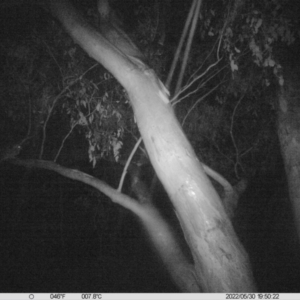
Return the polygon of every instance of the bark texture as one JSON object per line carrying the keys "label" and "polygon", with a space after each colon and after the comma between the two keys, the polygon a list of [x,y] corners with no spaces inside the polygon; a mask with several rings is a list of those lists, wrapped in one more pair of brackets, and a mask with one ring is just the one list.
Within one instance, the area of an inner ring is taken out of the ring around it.
{"label": "bark texture", "polygon": [[285,169],[288,182],[289,195],[293,208],[295,222],[297,229],[298,237],[300,241],[300,185],[300,141],[300,92],[299,83],[300,77],[295,75],[295,77],[290,76],[286,77],[284,86],[280,89],[278,100],[278,133],[281,149],[282,156],[284,161]]}
{"label": "bark texture", "polygon": [[[92,57],[109,70],[124,87],[127,91],[132,105],[137,123],[153,167],[171,199],[184,232],[186,240],[191,250],[193,256],[196,278],[204,292],[254,292],[255,288],[247,255],[239,241],[217,193],[211,184],[176,118],[168,99],[168,93],[153,71],[137,58],[126,55],[127,51],[122,51],[122,39],[119,44],[115,34],[112,41],[109,34],[105,37],[88,25],[84,19],[77,13],[67,0],[51,0],[50,7],[52,14],[60,20],[66,30],[81,47]],[[157,229],[152,227],[150,222],[149,231]],[[180,272],[180,270],[171,270],[171,272]],[[163,245],[164,239],[159,240]]]}

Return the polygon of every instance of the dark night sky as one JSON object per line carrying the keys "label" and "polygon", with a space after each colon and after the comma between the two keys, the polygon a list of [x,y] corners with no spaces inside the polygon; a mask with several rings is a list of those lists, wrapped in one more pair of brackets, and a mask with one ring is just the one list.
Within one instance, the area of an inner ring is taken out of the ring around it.
{"label": "dark night sky", "polygon": [[[5,268],[0,267],[0,276],[4,276],[5,288],[0,284],[0,292],[48,292],[52,291],[83,292],[82,287],[88,292],[154,292],[177,292],[165,273],[143,234],[136,219],[126,213],[123,234],[127,235],[127,240],[120,237],[116,244],[113,243],[113,234],[102,235],[102,245],[98,238],[101,228],[95,229],[90,219],[94,206],[89,207],[85,214],[83,206],[75,208],[72,201],[79,195],[84,198],[90,191],[85,191],[83,187],[74,186],[71,182],[56,175],[41,172],[36,174],[7,165],[0,165],[0,198],[4,200],[1,216],[1,238],[4,242],[0,254],[0,265],[4,264]],[[249,252],[261,290],[270,292],[277,289],[282,292],[299,292],[299,257],[293,248],[287,249],[287,253],[282,253],[281,248],[290,241],[282,229],[281,223],[288,227],[291,223],[285,224],[284,220],[292,218],[286,195],[274,192],[274,185],[257,185],[241,201],[245,203],[235,221],[240,226],[239,235]],[[34,27],[41,32],[46,28],[47,23],[54,19],[40,8],[31,4],[0,9],[0,47],[3,40],[9,38],[15,42],[25,40]],[[120,0],[115,2],[120,6],[120,10],[124,12],[124,19],[132,20],[128,27],[134,27],[137,21],[130,16],[131,7],[126,0]],[[172,24],[174,35],[179,37],[183,25],[175,20]],[[276,238],[267,239],[261,226],[266,227]],[[60,218],[60,197],[64,197],[63,207],[64,217]],[[116,214],[116,207],[108,206],[107,211]],[[180,1],[176,1],[172,8],[177,13]],[[19,203],[22,216],[15,216]],[[277,181],[278,185],[284,189],[285,182]],[[63,234],[59,225],[63,219]],[[22,197],[26,197],[27,205],[23,204]],[[103,247],[103,243],[112,247],[107,249]],[[290,266],[289,258],[296,263]],[[37,206],[39,198],[44,203]],[[268,265],[263,265],[262,260],[268,261]],[[49,197],[49,191],[54,191],[52,197]],[[86,227],[77,225],[86,223]],[[61,191],[68,186],[61,196]],[[11,222],[15,217],[17,222]],[[11,236],[12,226],[14,231]]]}

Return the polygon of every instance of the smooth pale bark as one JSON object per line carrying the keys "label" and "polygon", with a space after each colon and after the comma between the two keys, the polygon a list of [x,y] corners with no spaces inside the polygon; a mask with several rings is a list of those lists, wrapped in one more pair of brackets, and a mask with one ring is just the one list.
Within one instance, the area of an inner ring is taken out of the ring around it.
{"label": "smooth pale bark", "polygon": [[299,239],[300,241],[300,163],[300,109],[299,94],[300,92],[298,83],[300,78],[296,78],[296,82],[291,79],[285,82],[285,86],[281,88],[279,95],[278,116],[278,133],[281,149],[282,156],[284,161],[285,169],[288,182],[289,195],[293,208],[295,222]]}
{"label": "smooth pale bark", "polygon": [[66,30],[81,47],[92,57],[109,70],[124,87],[127,91],[132,105],[137,123],[152,164],[159,178],[163,184],[174,206],[193,256],[196,276],[204,292],[253,292],[255,289],[247,255],[237,238],[230,221],[222,205],[218,195],[207,177],[190,144],[186,138],[175,116],[172,108],[168,101],[167,95],[160,82],[152,70],[140,63],[134,64],[131,59],[85,22],[66,0],[52,0],[50,6],[52,14],[60,20]]}

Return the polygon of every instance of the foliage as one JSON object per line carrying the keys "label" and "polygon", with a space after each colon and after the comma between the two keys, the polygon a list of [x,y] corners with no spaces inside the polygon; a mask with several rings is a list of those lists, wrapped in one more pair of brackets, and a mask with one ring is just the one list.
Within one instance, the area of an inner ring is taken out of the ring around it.
{"label": "foliage", "polygon": [[[203,2],[199,25],[195,35],[181,93],[174,101],[176,113],[200,158],[232,179],[252,173],[261,164],[267,164],[270,151],[276,143],[274,128],[275,119],[272,95],[275,85],[283,83],[281,66],[276,57],[276,49],[281,45],[290,46],[296,38],[297,21],[285,1],[237,1],[235,6],[224,0]],[[95,64],[61,29],[55,22],[50,21],[41,28],[37,25],[22,39],[5,38],[1,47],[4,70],[1,76],[2,114],[1,133],[6,144],[13,144],[28,135],[31,139],[23,152],[24,156],[61,160],[67,164],[84,159],[87,154],[93,165],[102,158],[116,161],[127,157],[138,137],[138,132],[126,94],[121,86],[102,67]],[[137,0],[130,3],[131,10],[125,10],[123,1],[114,1],[113,5],[121,19],[125,29],[142,50],[151,66],[156,70],[160,78],[165,78],[191,2],[178,5],[169,1],[153,2]],[[97,13],[87,4],[84,9],[88,19],[94,26],[98,27]],[[78,136],[84,136],[85,142]]]}
{"label": "foliage", "polygon": [[270,162],[270,152],[278,156],[278,151],[272,151],[277,145],[275,122],[275,109],[274,96],[278,85],[284,84],[281,65],[277,56],[279,47],[291,47],[299,33],[297,29],[298,18],[291,11],[292,6],[287,5],[287,1],[264,1],[256,2],[246,1],[225,1],[203,2],[201,21],[190,58],[190,64],[186,73],[186,84],[183,88],[183,92],[177,101],[177,112],[180,120],[184,121],[184,127],[201,159],[233,180],[242,176],[250,176],[258,168],[265,168]]}
{"label": "foliage", "polygon": [[[6,68],[1,79],[2,109],[5,115],[2,136],[16,136],[14,131],[18,133],[18,140],[9,141],[5,143],[16,143],[27,135],[31,136],[31,150],[28,156],[58,160],[61,154],[67,164],[70,159],[65,160],[66,156],[65,151],[71,149],[67,145],[70,139],[79,137],[77,133],[83,133],[88,142],[85,152],[94,166],[98,158],[107,158],[113,160],[119,159],[125,133],[136,135],[136,126],[124,91],[109,74],[100,66],[95,65],[93,61],[87,58],[83,51],[78,47],[74,45],[72,41],[55,22],[49,22],[43,33],[35,29],[26,39],[11,43],[10,37],[3,43],[2,50]],[[70,158],[79,160],[84,159],[71,154]],[[81,138],[77,143],[71,142],[76,147],[80,147]]]}

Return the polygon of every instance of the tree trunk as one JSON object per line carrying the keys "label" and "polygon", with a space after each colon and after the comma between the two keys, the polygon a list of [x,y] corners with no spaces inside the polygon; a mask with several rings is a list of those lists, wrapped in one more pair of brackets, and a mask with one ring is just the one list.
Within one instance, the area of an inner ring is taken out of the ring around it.
{"label": "tree trunk", "polygon": [[293,80],[291,75],[285,78],[285,85],[281,88],[278,99],[278,133],[281,149],[282,156],[284,161],[286,175],[288,183],[289,195],[293,208],[294,216],[298,237],[300,241],[300,183],[300,138],[300,108],[299,95],[300,91],[299,86],[299,74],[298,77]]}
{"label": "tree trunk", "polygon": [[[126,49],[118,48],[117,34],[114,34],[114,41],[110,41],[94,29],[79,15],[67,0],[51,0],[50,7],[52,14],[60,20],[64,27],[77,43],[92,57],[110,71],[128,92],[138,126],[152,164],[158,176],[165,188],[173,204],[185,235],[186,240],[191,250],[193,257],[196,277],[204,292],[254,292],[255,288],[247,254],[238,240],[231,223],[222,205],[219,197],[205,173],[175,116],[166,91],[154,72],[139,60],[126,54]],[[161,244],[162,250],[170,246],[166,242]],[[120,46],[125,42],[120,40]],[[155,225],[150,222],[150,227]]]}

